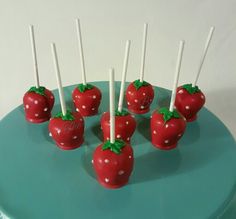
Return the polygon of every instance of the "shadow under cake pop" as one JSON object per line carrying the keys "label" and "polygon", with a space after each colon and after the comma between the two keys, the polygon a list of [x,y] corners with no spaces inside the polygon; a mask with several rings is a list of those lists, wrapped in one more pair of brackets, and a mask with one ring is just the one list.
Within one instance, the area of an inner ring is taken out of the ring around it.
{"label": "shadow under cake pop", "polygon": [[138,116],[136,117],[137,119],[137,130],[139,133],[140,134],[145,138],[145,141],[151,141],[150,128],[150,117],[144,116]]}

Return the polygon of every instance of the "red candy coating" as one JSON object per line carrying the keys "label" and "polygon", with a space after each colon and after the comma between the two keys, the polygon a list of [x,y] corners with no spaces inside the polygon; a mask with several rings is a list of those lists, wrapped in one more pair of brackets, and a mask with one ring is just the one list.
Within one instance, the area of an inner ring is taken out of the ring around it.
{"label": "red candy coating", "polygon": [[77,148],[83,143],[84,139],[83,137],[84,133],[84,121],[82,116],[78,113],[74,112],[72,114],[74,118],[74,120],[64,120],[61,118],[52,118],[49,123],[49,130],[50,134],[57,145],[60,148],[65,150],[69,150]]}
{"label": "red candy coating", "polygon": [[93,156],[93,161],[94,169],[96,173],[98,182],[103,186],[106,188],[113,189],[121,187],[128,183],[129,178],[132,172],[134,160],[133,155],[133,151],[132,147],[128,144],[127,144],[121,149],[121,153],[117,154],[113,152],[109,149],[105,150],[102,149],[103,145],[104,144],[100,144],[95,150]]}
{"label": "red candy coating", "polygon": [[181,114],[179,118],[171,118],[167,121],[165,123],[163,116],[163,114],[161,114],[156,110],[155,110],[152,115],[151,122],[151,140],[153,145],[159,149],[168,150],[175,148],[177,145],[178,140],[183,136],[186,127],[186,123],[184,118]]}
{"label": "red candy coating", "polygon": [[150,106],[154,98],[154,91],[152,85],[148,84],[147,86],[141,86],[141,87],[137,89],[134,85],[134,82],[133,82],[131,83],[130,83],[126,91],[126,96],[127,106],[129,111],[138,114],[143,114],[149,112],[150,108]]}
{"label": "red candy coating", "polygon": [[32,123],[41,123],[49,120],[51,116],[51,111],[53,107],[54,103],[54,96],[52,92],[47,89],[43,89],[45,90],[42,92],[44,95],[31,91],[26,92],[23,98],[23,103],[25,112],[25,116],[26,120]]}
{"label": "red candy coating", "polygon": [[[135,119],[130,114],[122,116],[115,116],[115,137],[118,139],[120,139],[128,143],[130,143],[131,138],[136,128],[136,123]],[[106,112],[102,115],[101,120],[101,126],[103,133],[104,141],[106,141],[110,139],[110,113],[108,112]]]}
{"label": "red candy coating", "polygon": [[102,96],[101,92],[97,87],[93,86],[92,87],[91,89],[87,89],[82,92],[76,87],[73,92],[72,95],[73,102],[76,109],[76,111],[80,112],[82,116],[92,116],[97,114],[98,113],[98,109],[101,101]]}
{"label": "red candy coating", "polygon": [[203,93],[199,90],[200,91],[191,94],[185,89],[181,86],[177,88],[177,90],[175,104],[177,110],[186,118],[187,122],[190,122],[196,120],[198,111],[202,108],[205,103],[205,97]]}

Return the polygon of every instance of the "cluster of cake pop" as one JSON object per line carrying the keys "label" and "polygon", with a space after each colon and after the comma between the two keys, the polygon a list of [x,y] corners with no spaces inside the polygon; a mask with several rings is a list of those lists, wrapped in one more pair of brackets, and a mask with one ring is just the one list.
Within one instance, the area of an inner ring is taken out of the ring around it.
{"label": "cluster of cake pop", "polygon": [[[132,147],[130,146],[131,138],[135,131],[136,127],[136,121],[133,114],[143,114],[149,112],[152,103],[154,98],[154,90],[151,84],[144,80],[144,73],[148,26],[145,22],[144,27],[142,52],[140,78],[129,84],[125,92],[125,86],[129,55],[130,47],[130,40],[126,42],[122,76],[118,107],[115,107],[115,102],[114,69],[110,69],[109,93],[110,95],[110,111],[102,114],[101,121],[101,126],[104,141],[95,149],[92,161],[99,183],[107,188],[119,188],[127,183],[132,172],[134,160]],[[76,19],[76,25],[82,71],[82,83],[76,86],[72,93],[72,97],[75,108],[75,112],[68,110],[65,101],[56,47],[55,43],[51,43],[51,47],[60,99],[61,111],[57,113],[53,118],[50,114],[54,104],[54,97],[52,92],[39,84],[39,78],[35,43],[34,30],[32,24],[30,27],[30,33],[34,66],[36,86],[30,88],[24,96],[23,101],[26,120],[32,123],[41,123],[49,120],[49,134],[53,139],[58,147],[65,150],[69,150],[77,148],[83,144],[84,138],[84,129],[85,123],[83,117],[96,115],[102,98],[101,92],[98,88],[91,84],[87,83],[86,77],[83,48],[80,24],[79,19]],[[169,150],[175,148],[179,140],[184,134],[186,127],[186,122],[194,121],[197,117],[197,112],[201,109],[205,102],[205,97],[201,90],[196,86],[209,46],[215,27],[211,27],[206,43],[197,74],[193,84],[186,84],[178,87],[178,83],[183,53],[184,47],[184,41],[180,41],[179,49],[174,80],[171,98],[169,108],[165,107],[155,110],[152,114],[150,121],[151,142],[156,147],[165,150]],[[126,99],[128,110],[123,109],[124,95]]]}

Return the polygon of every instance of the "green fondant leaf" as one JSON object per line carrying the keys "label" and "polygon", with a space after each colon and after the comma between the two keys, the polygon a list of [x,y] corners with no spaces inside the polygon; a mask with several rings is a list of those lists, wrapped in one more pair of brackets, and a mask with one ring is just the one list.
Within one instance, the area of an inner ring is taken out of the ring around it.
{"label": "green fondant leaf", "polygon": [[170,110],[166,107],[164,107],[160,109],[157,111],[161,114],[163,114],[163,118],[165,123],[171,119],[172,118],[180,118],[180,115],[177,110],[174,109],[173,112],[169,111]]}
{"label": "green fondant leaf", "polygon": [[103,150],[111,149],[109,150],[117,154],[120,154],[121,153],[121,149],[125,146],[125,142],[121,140],[115,140],[115,142],[113,143],[109,142],[111,141],[109,140],[105,142],[102,147],[102,151]]}
{"label": "green fondant leaf", "polygon": [[87,90],[89,90],[93,88],[94,86],[90,84],[85,84],[87,85],[81,84],[80,84],[76,87],[80,90],[79,91],[83,93],[84,92]]}
{"label": "green fondant leaf", "polygon": [[192,84],[186,84],[181,87],[186,90],[188,93],[192,94],[202,91],[197,87],[199,86],[194,86],[193,88]]}
{"label": "green fondant leaf", "polygon": [[32,87],[27,91],[30,92],[34,92],[41,95],[45,96],[45,90],[46,88],[41,86],[38,88],[37,88],[34,86]]}
{"label": "green fondant leaf", "polygon": [[56,114],[54,118],[62,118],[62,120],[66,120],[73,121],[75,119],[71,111],[69,110],[67,110],[66,116],[65,114],[64,116],[62,112],[60,112],[57,114]]}
{"label": "green fondant leaf", "polygon": [[148,86],[149,84],[149,83],[145,81],[141,82],[140,82],[139,78],[137,81],[136,79],[133,83],[136,89],[137,90],[143,86]]}
{"label": "green fondant leaf", "polygon": [[117,110],[115,112],[115,116],[124,116],[129,115],[129,113],[126,109],[125,111],[123,108],[121,112]]}

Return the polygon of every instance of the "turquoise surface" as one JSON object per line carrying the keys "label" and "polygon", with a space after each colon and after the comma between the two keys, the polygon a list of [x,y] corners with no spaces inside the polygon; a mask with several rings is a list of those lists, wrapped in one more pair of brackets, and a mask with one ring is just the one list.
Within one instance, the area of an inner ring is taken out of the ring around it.
{"label": "turquoise surface", "polygon": [[[133,218],[140,219],[144,218],[153,219],[196,219],[215,218],[223,212],[235,193],[236,173],[236,144],[233,138],[222,122],[206,109],[202,109],[196,122],[188,124],[186,133],[179,143],[178,148],[171,151],[162,151],[155,148],[150,144],[149,125],[150,114],[136,116],[138,126],[132,141],[135,157],[135,167],[128,185],[118,190],[108,190],[100,186],[95,179],[91,161],[92,153],[94,149],[101,141],[100,119],[102,112],[108,110],[108,82],[103,82],[93,83],[102,90],[103,94],[99,115],[89,118],[85,118],[86,123],[85,132],[85,141],[82,147],[72,151],[63,151],[55,146],[48,134],[48,123],[40,124],[30,124],[25,121],[22,106],[15,109],[0,122],[0,210],[11,218],[28,219],[39,219],[46,218],[65,219],[79,218],[84,219],[97,218],[108,219]],[[152,105],[152,111],[159,106],[168,105],[170,91],[160,88],[155,88],[155,99]],[[74,86],[64,88],[68,106],[72,106],[71,93]],[[55,90],[56,102],[53,113],[59,112],[58,92]],[[119,83],[116,83],[116,92],[118,97]]]}

